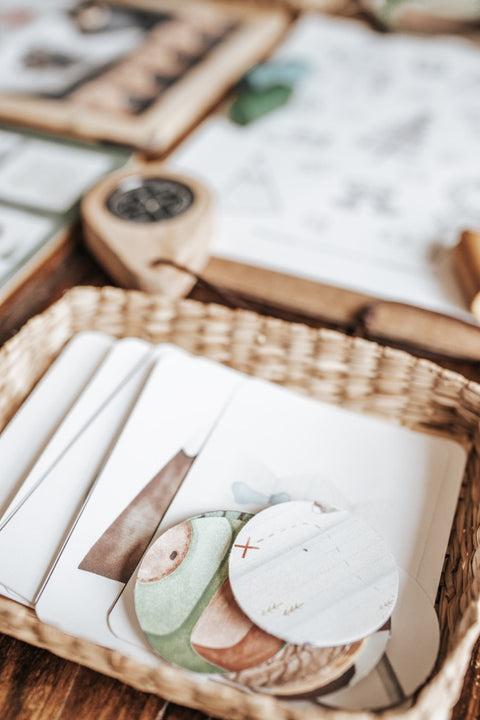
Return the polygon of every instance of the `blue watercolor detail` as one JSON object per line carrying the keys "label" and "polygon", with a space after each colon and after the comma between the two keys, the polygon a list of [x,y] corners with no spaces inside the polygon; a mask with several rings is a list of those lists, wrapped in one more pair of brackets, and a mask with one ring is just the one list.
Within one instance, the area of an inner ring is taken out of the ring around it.
{"label": "blue watercolor detail", "polygon": [[239,504],[270,504],[277,504],[290,501],[292,498],[287,492],[275,493],[269,496],[252,488],[242,481],[237,481],[232,484],[232,491],[235,501]]}

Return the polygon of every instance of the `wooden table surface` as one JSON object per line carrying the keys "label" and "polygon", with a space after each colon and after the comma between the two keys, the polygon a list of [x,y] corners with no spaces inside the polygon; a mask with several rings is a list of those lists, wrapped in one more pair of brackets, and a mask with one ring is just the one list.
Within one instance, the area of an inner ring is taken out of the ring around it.
{"label": "wooden table surface", "polygon": [[[159,720],[206,720],[203,713],[168,703],[156,696],[137,691],[117,681],[9,637],[0,635],[0,719],[5,720]],[[61,251],[21,290],[16,293],[0,310],[0,345],[15,333],[29,317],[43,310],[71,286],[82,284],[102,285],[111,283],[85,251],[79,242]],[[453,715],[453,720],[477,720],[480,716],[480,641],[475,648],[462,693]],[[480,381],[480,363],[461,363],[439,357],[437,361],[444,366],[457,371],[476,381]],[[196,286],[190,295],[198,300],[219,302],[212,292]],[[302,319],[289,317],[284,313],[263,307],[259,311],[289,319]],[[309,325],[321,326],[322,322],[309,319]]]}

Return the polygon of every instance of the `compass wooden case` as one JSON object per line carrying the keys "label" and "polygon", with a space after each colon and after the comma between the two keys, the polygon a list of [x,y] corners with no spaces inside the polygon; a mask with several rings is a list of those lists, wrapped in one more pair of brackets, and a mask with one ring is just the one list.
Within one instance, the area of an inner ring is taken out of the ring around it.
{"label": "compass wooden case", "polygon": [[[112,174],[97,184],[85,197],[82,204],[82,212],[85,242],[90,251],[111,277],[123,287],[175,297],[186,294],[196,282],[195,273],[202,270],[207,261],[213,223],[213,203],[209,190],[198,181],[167,169],[159,162],[131,167]],[[187,269],[187,273],[172,266],[170,262]]]}

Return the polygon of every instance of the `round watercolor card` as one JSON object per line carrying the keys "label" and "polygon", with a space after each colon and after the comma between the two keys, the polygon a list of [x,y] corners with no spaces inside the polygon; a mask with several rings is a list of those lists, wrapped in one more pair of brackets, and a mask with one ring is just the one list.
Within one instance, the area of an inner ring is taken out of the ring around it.
{"label": "round watercolor card", "polygon": [[294,644],[308,644],[319,647],[329,647],[353,643],[370,635],[386,624],[394,608],[398,590],[398,571],[394,558],[383,539],[361,519],[346,511],[322,506],[312,501],[291,501],[270,507],[258,513],[239,531],[232,548],[229,564],[229,576],[235,599],[248,617],[266,632]]}

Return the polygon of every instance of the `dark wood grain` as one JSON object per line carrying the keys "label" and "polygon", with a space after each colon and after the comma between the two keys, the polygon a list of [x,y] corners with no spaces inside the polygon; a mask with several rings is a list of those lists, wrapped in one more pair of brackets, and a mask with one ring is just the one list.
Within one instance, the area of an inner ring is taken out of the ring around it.
{"label": "dark wood grain", "polygon": [[187,708],[174,704],[169,704],[167,707],[164,718],[164,720],[207,720],[210,717],[199,711]]}
{"label": "dark wood grain", "polygon": [[117,681],[57,657],[50,653],[5,636],[0,636],[0,717],[4,720],[71,720],[75,718],[91,718],[97,720],[162,720],[168,703],[156,696],[139,692]]}
{"label": "dark wood grain", "polygon": [[42,720],[46,718],[56,718],[75,682],[79,667],[72,663],[68,663],[42,650],[5,636],[0,636],[0,717],[4,720]]}
{"label": "dark wood grain", "polygon": [[55,720],[72,720],[76,718],[95,718],[95,720],[160,720],[164,717],[167,704],[164,700],[154,695],[139,692],[113,679],[102,676],[88,669],[79,667],[73,683]]}

